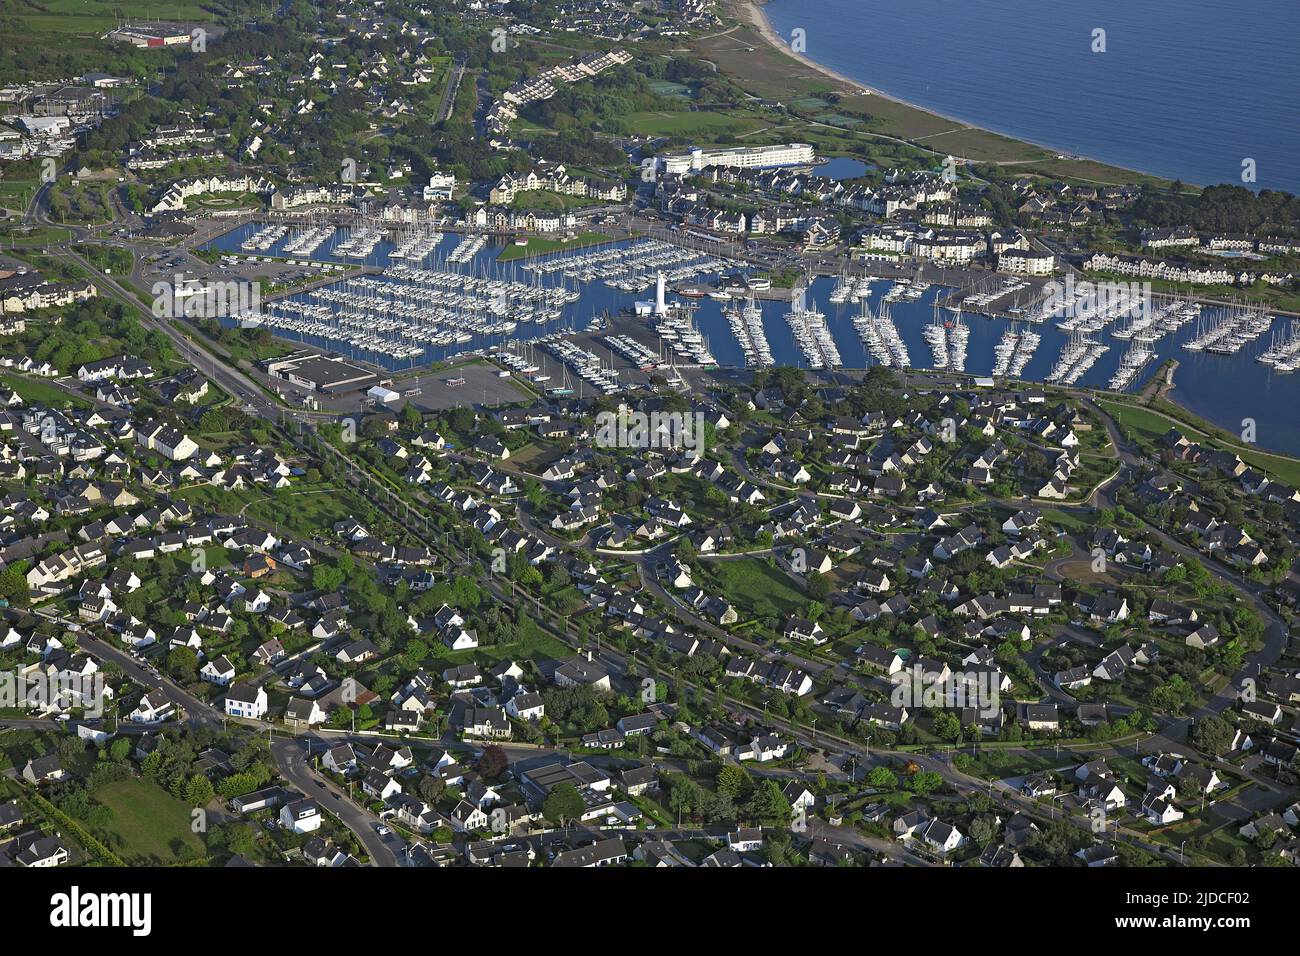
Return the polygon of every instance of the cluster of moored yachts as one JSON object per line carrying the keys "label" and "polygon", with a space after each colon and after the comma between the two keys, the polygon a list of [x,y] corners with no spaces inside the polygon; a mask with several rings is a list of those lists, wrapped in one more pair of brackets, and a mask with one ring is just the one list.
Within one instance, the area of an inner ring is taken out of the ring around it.
{"label": "cluster of moored yachts", "polygon": [[[241,324],[267,326],[279,335],[348,349],[353,355],[413,363],[430,356],[430,350],[462,351],[512,337],[537,341],[597,391],[618,391],[617,375],[588,352],[562,340],[552,325],[564,318],[566,306],[580,300],[580,284],[594,281],[628,294],[653,288],[660,277],[686,298],[711,297],[725,302],[723,315],[748,367],[777,365],[755,294],[761,279],[712,288],[679,285],[701,276],[727,274],[743,264],[659,239],[646,239],[533,258],[515,268],[532,276],[528,282],[501,278],[497,266],[477,261],[487,239],[481,235],[465,235],[449,253],[438,255],[444,234],[428,227],[398,234],[382,271],[263,304],[260,313],[237,316]],[[1106,387],[1127,390],[1155,357],[1155,343],[1195,321],[1197,330],[1180,346],[1187,351],[1232,355],[1270,331],[1274,320],[1263,308],[1246,306],[1205,311],[1189,298],[1167,298],[1152,305],[1137,292],[1121,290],[1099,306],[1077,291],[1075,301],[1046,300],[1029,309],[1017,309],[994,349],[993,375],[1021,378],[1041,343],[1041,335],[1025,327],[1051,319],[1068,337],[1045,380],[1074,385],[1110,350],[1101,333],[1130,344]],[[851,320],[867,353],[876,364],[910,368],[910,354],[889,310],[889,303],[919,301],[931,285],[918,277],[894,279],[874,313],[868,301],[873,281],[890,281],[842,274],[827,298],[831,304],[859,303],[862,311]],[[254,226],[238,244],[243,251],[309,257],[328,244],[331,256],[369,260],[389,233],[381,226],[367,223],[340,226],[318,223],[298,228],[279,223]],[[962,313],[979,315],[994,302],[1031,287],[1022,279],[1003,277],[998,284],[966,294],[959,305],[942,305],[955,316],[942,319],[937,301],[933,319],[921,329],[936,370],[966,371],[969,330]],[[815,369],[841,367],[842,360],[824,314],[797,295],[784,317],[804,364]],[[696,321],[695,307],[678,305],[655,316],[653,327],[672,361],[709,367],[717,363]],[[1256,360],[1281,373],[1300,369],[1300,323],[1277,333]],[[605,344],[639,368],[657,367],[665,359],[629,336],[610,336]]]}

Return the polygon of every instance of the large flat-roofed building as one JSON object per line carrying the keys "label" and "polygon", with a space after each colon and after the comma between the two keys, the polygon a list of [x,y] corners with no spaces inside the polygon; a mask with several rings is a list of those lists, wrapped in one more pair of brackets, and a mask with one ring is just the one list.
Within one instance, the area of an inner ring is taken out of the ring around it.
{"label": "large flat-roofed building", "polygon": [[562,783],[571,784],[581,791],[586,790],[601,792],[608,789],[612,779],[603,771],[583,761],[566,764],[557,761],[523,771],[521,781],[525,791],[540,799],[549,794],[554,787]]}
{"label": "large flat-roofed building", "polygon": [[[126,42],[141,48],[172,46],[192,43],[192,27],[186,24],[170,23],[149,23],[147,24],[127,24],[110,31],[107,35],[108,39]],[[208,28],[209,35],[215,36],[215,31]]]}
{"label": "large flat-roofed building", "polygon": [[268,362],[266,368],[268,375],[286,380],[298,386],[325,393],[335,393],[368,388],[378,383],[377,375],[341,358],[326,356],[311,352],[304,352]]}
{"label": "large flat-roofed building", "polygon": [[664,172],[681,175],[696,172],[710,166],[720,166],[740,168],[756,168],[812,164],[816,159],[813,145],[798,143],[763,146],[707,149],[695,148],[686,153],[663,156]]}

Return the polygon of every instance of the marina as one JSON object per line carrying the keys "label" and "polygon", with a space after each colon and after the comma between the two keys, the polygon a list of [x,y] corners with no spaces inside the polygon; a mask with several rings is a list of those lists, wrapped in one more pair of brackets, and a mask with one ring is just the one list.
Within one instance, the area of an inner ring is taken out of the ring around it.
{"label": "marina", "polygon": [[726,312],[728,324],[741,349],[746,367],[770,367],[775,364],[762,322],[762,312],[753,299],[748,299],[743,308],[733,305]]}
{"label": "marina", "polygon": [[1019,378],[1023,376],[1024,370],[1036,352],[1042,337],[1037,333],[1013,324],[1007,327],[994,351],[993,376]]}
{"label": "marina", "polygon": [[1273,317],[1260,307],[1240,306],[1226,309],[1217,309],[1202,314],[1198,320],[1196,334],[1192,340],[1183,344],[1185,350],[1194,352],[1205,351],[1221,355],[1235,355],[1248,345],[1253,343],[1272,328]]}
{"label": "marina", "polygon": [[1292,321],[1286,329],[1274,331],[1268,350],[1257,356],[1257,361],[1271,367],[1274,371],[1286,373],[1296,371],[1300,366],[1300,322]]}
{"label": "marina", "polygon": [[924,334],[932,353],[932,367],[936,369],[960,372],[965,371],[969,336],[969,330],[962,320],[960,311],[956,312],[953,318],[949,319],[943,317],[938,300],[936,298],[932,320],[925,328]]}
{"label": "marina", "polygon": [[809,367],[814,369],[837,368],[842,365],[841,356],[827,327],[824,313],[806,307],[806,289],[800,288],[795,292],[787,321],[798,345],[804,356]]}
{"label": "marina", "polygon": [[[1136,391],[1159,362],[1180,355],[1177,400],[1205,418],[1232,427],[1248,416],[1261,422],[1262,443],[1300,450],[1300,425],[1285,410],[1300,405],[1300,376],[1291,376],[1300,347],[1291,328],[1237,343],[1236,353],[1195,347],[1212,329],[1217,340],[1238,329],[1273,325],[1272,317],[1255,307],[1200,307],[1182,295],[1154,299],[1145,315],[1141,309],[1108,322],[1096,333],[1072,333],[1057,326],[1071,307],[1061,301],[1046,307],[1021,278],[990,275],[957,302],[950,287],[931,285],[916,300],[895,295],[892,279],[863,282],[866,295],[837,304],[829,300],[844,276],[815,277],[806,285],[804,309],[822,314],[820,335],[809,336],[816,324],[797,323],[814,355],[801,345],[789,320],[793,295],[756,297],[765,277],[736,275],[734,263],[656,239],[608,244],[513,261],[497,261],[504,241],[488,236],[469,261],[447,263],[464,238],[446,231],[422,263],[389,255],[414,233],[397,229],[381,240],[367,264],[377,273],[263,304],[263,316],[239,317],[247,325],[262,321],[281,338],[333,350],[394,372],[464,353],[489,354],[507,346],[583,332],[602,316],[620,317],[617,328],[676,366],[765,367],[784,365],[829,369],[820,341],[833,343],[841,368],[929,366],[933,351],[924,331],[934,320],[936,300],[948,319],[959,313],[967,333],[965,373],[1102,388],[1114,383]],[[634,316],[634,306],[655,284],[659,271],[637,264],[640,249],[665,266],[665,300],[676,309],[691,305],[690,319],[671,322],[677,348],[658,336],[659,316]],[[290,229],[258,258],[285,255],[284,246],[296,239],[321,243],[315,252],[298,255],[323,268],[356,261],[333,256],[334,247],[348,237],[344,230],[316,223]],[[265,227],[247,223],[213,242],[210,248],[246,256],[241,244]],[[1132,345],[1142,345],[1155,356],[1139,370],[1116,378]],[[616,386],[609,376],[591,383],[569,370],[574,387]],[[360,297],[340,301],[326,290]],[[689,270],[678,280],[668,278],[677,269]],[[618,353],[618,363],[641,364]],[[1096,347],[1079,349],[1081,337]],[[552,355],[539,344],[538,357]]]}

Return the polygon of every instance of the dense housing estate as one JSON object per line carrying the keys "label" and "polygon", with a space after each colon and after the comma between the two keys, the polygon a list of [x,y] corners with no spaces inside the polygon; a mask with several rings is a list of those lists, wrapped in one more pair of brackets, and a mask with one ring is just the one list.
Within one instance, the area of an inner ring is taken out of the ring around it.
{"label": "dense housing estate", "polygon": [[[386,3],[328,0],[267,10],[217,5],[204,25],[84,15],[96,31],[0,74],[0,732],[12,771],[0,778],[0,868],[95,866],[195,868],[946,868],[1269,867],[1300,864],[1299,467],[1276,420],[1257,410],[1238,429],[1192,415],[1173,356],[1250,356],[1279,396],[1300,362],[1300,331],[1272,315],[1296,312],[1300,206],[1280,191],[1165,184],[1031,148],[1006,161],[971,127],[908,133],[904,105],[816,81],[749,21],[749,5],[706,0]],[[1244,375],[1236,397],[1247,411],[1260,383]],[[35,32],[46,16],[10,18]]]}

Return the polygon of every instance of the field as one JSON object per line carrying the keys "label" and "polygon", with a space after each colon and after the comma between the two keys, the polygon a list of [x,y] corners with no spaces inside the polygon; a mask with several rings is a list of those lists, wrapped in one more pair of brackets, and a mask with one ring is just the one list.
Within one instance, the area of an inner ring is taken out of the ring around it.
{"label": "field", "polygon": [[1129,405],[1102,401],[1098,404],[1116,420],[1123,435],[1140,440],[1151,441],[1157,440],[1173,426],[1169,420],[1144,408]]}
{"label": "field", "polygon": [[130,250],[107,246],[84,244],[74,247],[75,251],[102,272],[115,275],[129,275],[134,265],[134,255]]}
{"label": "field", "polygon": [[0,207],[15,212],[22,212],[31,198],[33,192],[39,184],[35,179],[11,178],[0,179]]}
{"label": "field", "polygon": [[763,118],[751,112],[688,111],[676,112],[655,111],[633,113],[623,118],[629,127],[642,135],[687,137],[715,137],[722,134],[742,134],[758,129],[764,124]]}
{"label": "field", "polygon": [[94,793],[95,800],[112,810],[114,816],[106,828],[112,849],[128,862],[146,865],[166,865],[179,861],[181,848],[189,847],[202,854],[204,845],[199,836],[191,831],[191,808],[149,781],[141,779],[131,779],[108,784]]}
{"label": "field", "polygon": [[1134,438],[1148,442],[1154,442],[1171,428],[1176,428],[1193,438],[1209,445],[1227,448],[1238,454],[1246,463],[1270,474],[1280,480],[1293,485],[1300,484],[1300,460],[1286,456],[1245,448],[1234,442],[1218,439],[1212,427],[1199,428],[1156,411],[1120,403],[1102,401],[1097,403],[1116,420],[1123,432],[1132,434]]}
{"label": "field", "polygon": [[806,611],[806,599],[784,572],[771,567],[761,558],[743,558],[739,559],[719,559],[702,562],[717,580],[723,596],[734,604],[741,618],[756,616],[801,614]]}
{"label": "field", "polygon": [[38,31],[80,34],[102,34],[124,18],[129,21],[133,19],[174,21],[206,20],[210,17],[202,5],[191,0],[129,0],[120,3],[110,0],[47,0],[34,8],[14,3],[6,3],[2,8],[7,15],[13,15],[17,10],[40,9],[40,14],[17,13],[17,17],[31,28]]}
{"label": "field", "polygon": [[0,251],[9,248],[45,248],[51,245],[67,242],[74,237],[70,230],[58,227],[37,226],[29,228],[20,228],[0,236]]}
{"label": "field", "polygon": [[284,528],[300,535],[330,532],[335,522],[351,517],[360,519],[373,512],[373,508],[353,493],[333,485],[325,485],[314,488],[301,483],[290,489],[281,489],[259,497],[248,506],[244,513],[249,517]]}
{"label": "field", "polygon": [[602,201],[584,197],[568,196],[546,190],[524,191],[515,196],[511,208],[527,210],[562,211],[598,205],[602,205]]}
{"label": "field", "polygon": [[518,640],[508,643],[481,646],[473,650],[451,651],[441,642],[434,643],[430,649],[430,658],[448,664],[456,664],[487,661],[493,663],[507,659],[531,660],[560,659],[572,655],[572,648],[545,632],[530,616],[524,623]]}
{"label": "field", "polygon": [[597,232],[583,232],[566,242],[560,239],[543,239],[531,237],[525,247],[512,244],[504,247],[498,257],[498,261],[504,262],[535,255],[539,255],[612,241],[609,235]]}
{"label": "field", "polygon": [[72,395],[47,382],[18,375],[6,373],[0,375],[0,384],[7,390],[13,390],[26,401],[57,407],[67,403],[86,408],[90,404]]}

